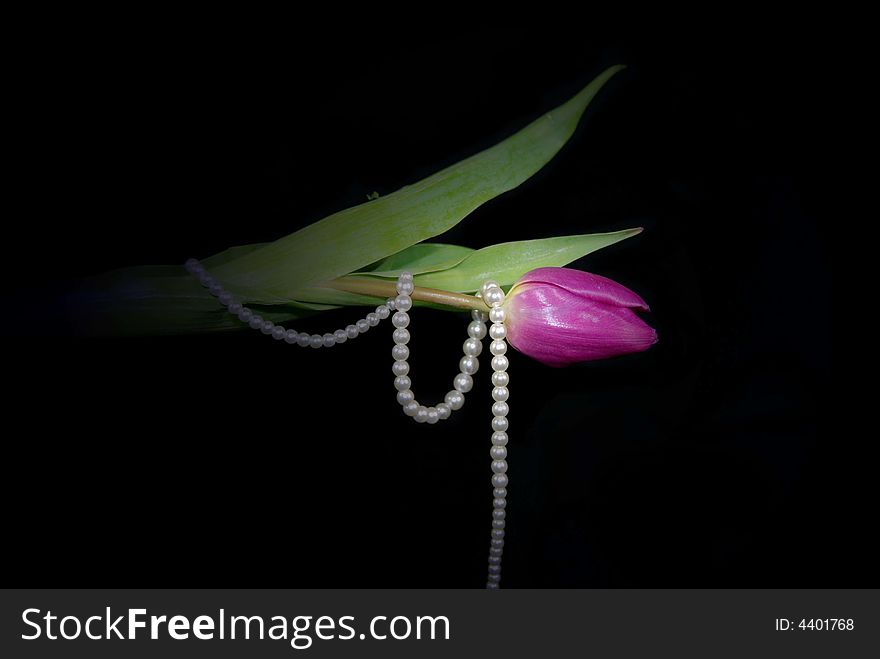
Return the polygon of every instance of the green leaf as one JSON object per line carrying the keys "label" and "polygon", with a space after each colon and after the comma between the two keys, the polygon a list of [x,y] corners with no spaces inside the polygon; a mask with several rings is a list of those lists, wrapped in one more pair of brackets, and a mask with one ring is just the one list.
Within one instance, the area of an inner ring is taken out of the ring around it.
{"label": "green leaf", "polygon": [[641,227],[617,232],[557,237],[504,243],[491,246],[475,251],[456,266],[445,270],[416,276],[415,283],[419,286],[461,292],[477,291],[485,280],[493,279],[503,286],[511,285],[527,272],[535,268],[552,266],[561,267],[586,255],[640,233]]}
{"label": "green leaf", "polygon": [[[641,233],[641,227],[614,232],[557,237],[504,243],[491,246],[472,252],[456,266],[440,271],[415,275],[416,286],[465,293],[475,292],[487,279],[494,279],[504,286],[513,285],[524,273],[539,267],[564,266],[586,255]],[[317,303],[332,304],[341,306],[377,304],[375,298],[322,286],[314,286],[301,291],[302,299]],[[398,274],[377,276],[373,271],[356,275],[392,282]]]}
{"label": "green leaf", "polygon": [[388,257],[361,272],[353,273],[396,278],[402,271],[408,271],[415,275],[447,269],[456,265],[475,250],[471,248],[455,245],[435,243],[419,243]]}
{"label": "green leaf", "polygon": [[216,267],[214,274],[228,289],[247,300],[272,304],[303,298],[298,293],[304,288],[350,273],[422,241],[447,231],[483,203],[517,186],[543,167],[562,147],[572,134],[582,114],[598,91],[622,66],[607,69],[569,101],[538,119],[502,142],[414,184],[382,197],[339,212],[265,246]]}
{"label": "green leaf", "polygon": [[241,257],[258,249],[266,246],[272,243],[258,243],[231,247],[202,261],[203,265],[209,269],[214,269],[222,265]]}

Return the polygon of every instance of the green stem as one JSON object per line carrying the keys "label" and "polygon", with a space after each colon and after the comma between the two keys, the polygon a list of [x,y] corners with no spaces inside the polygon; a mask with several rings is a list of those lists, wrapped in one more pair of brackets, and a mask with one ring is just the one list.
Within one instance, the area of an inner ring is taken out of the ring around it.
{"label": "green stem", "polygon": [[[488,306],[478,297],[449,291],[415,286],[411,297],[415,300],[462,309],[488,311]],[[344,276],[328,282],[329,286],[338,290],[381,298],[396,297],[397,293],[395,282],[381,280],[377,279],[351,276]]]}

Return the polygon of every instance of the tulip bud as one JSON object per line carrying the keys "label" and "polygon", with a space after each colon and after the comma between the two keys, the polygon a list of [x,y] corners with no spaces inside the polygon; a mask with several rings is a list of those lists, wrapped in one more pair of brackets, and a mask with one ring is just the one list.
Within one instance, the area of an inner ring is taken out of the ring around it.
{"label": "tulip bud", "polygon": [[566,268],[548,267],[529,271],[510,289],[505,305],[508,342],[519,351],[550,366],[561,367],[577,362],[601,359],[645,350],[658,341],[656,331],[639,318],[633,310],[649,311],[648,306],[637,294],[611,280],[594,274]]}

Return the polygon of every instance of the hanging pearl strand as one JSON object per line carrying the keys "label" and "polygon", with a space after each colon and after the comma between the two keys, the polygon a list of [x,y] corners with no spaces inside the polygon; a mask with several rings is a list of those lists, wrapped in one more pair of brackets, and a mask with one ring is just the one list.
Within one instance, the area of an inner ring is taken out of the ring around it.
{"label": "hanging pearl strand", "polygon": [[[505,294],[496,281],[488,281],[482,287],[479,295],[490,308],[488,319],[493,321],[488,333],[492,341],[490,345],[493,389],[492,446],[490,450],[493,492],[493,504],[491,538],[488,562],[487,589],[499,589],[500,583],[506,521],[507,474],[508,412],[509,383],[507,350],[504,303]],[[460,362],[461,373],[454,379],[454,389],[446,395],[445,402],[433,407],[427,407],[418,403],[412,390],[408,364],[409,350],[406,345],[410,339],[408,312],[412,305],[410,296],[414,289],[412,274],[404,272],[400,276],[397,283],[398,296],[395,300],[396,312],[392,318],[395,329],[393,336],[395,345],[391,352],[395,360],[392,370],[395,376],[394,385],[398,391],[397,398],[407,416],[413,417],[417,422],[434,424],[439,420],[448,418],[453,410],[460,409],[464,401],[464,394],[470,391],[473,385],[472,375],[478,370],[478,357],[482,350],[481,340],[486,336],[486,314],[476,310],[472,312],[473,320],[468,327],[469,338],[465,342],[463,348],[465,355]]]}
{"label": "hanging pearl strand", "polygon": [[358,337],[379,324],[381,320],[387,319],[394,308],[392,299],[377,307],[375,311],[367,314],[365,318],[359,320],[355,323],[331,333],[309,335],[308,333],[287,329],[263,318],[238,302],[209,274],[198,260],[191,258],[186,261],[185,266],[186,270],[196,277],[200,282],[229,312],[243,322],[276,340],[283,340],[289,344],[295,344],[301,347],[328,348]]}
{"label": "hanging pearl strand", "polygon": [[487,589],[498,589],[500,584],[506,520],[506,503],[508,479],[507,473],[508,414],[509,380],[507,351],[504,302],[505,294],[495,281],[490,281],[485,283],[481,292],[484,300],[490,307],[489,318],[492,323],[489,333],[491,339],[490,350],[492,354],[493,411],[491,446],[490,450],[493,492],[493,505],[491,538],[488,562]]}
{"label": "hanging pearl strand", "polygon": [[419,423],[434,424],[451,416],[452,411],[459,410],[464,404],[465,396],[473,387],[473,376],[479,368],[478,357],[482,351],[481,339],[486,336],[486,314],[477,310],[472,311],[472,320],[467,329],[469,338],[463,344],[464,357],[459,362],[460,372],[454,379],[453,384],[454,388],[447,393],[443,401],[435,406],[425,406],[418,402],[411,388],[412,382],[409,376],[409,365],[407,361],[410,353],[407,343],[410,339],[410,333],[407,328],[410,321],[408,313],[412,306],[411,295],[414,289],[413,276],[408,272],[402,272],[397,281],[398,296],[394,300],[395,313],[392,318],[392,323],[396,328],[393,334],[394,346],[392,350],[394,361],[392,371],[395,376],[394,385],[397,390],[397,401],[402,407],[404,413]]}
{"label": "hanging pearl strand", "polygon": [[468,326],[468,338],[463,345],[464,357],[459,361],[460,373],[455,377],[452,390],[447,393],[443,402],[431,407],[420,405],[411,389],[411,380],[408,375],[409,311],[412,307],[413,277],[409,272],[401,273],[397,283],[398,297],[389,299],[357,323],[324,335],[296,332],[261,317],[235,300],[206,270],[198,260],[191,258],[186,261],[185,268],[232,314],[251,327],[286,343],[312,348],[331,347],[355,338],[391,315],[391,310],[397,310],[391,319],[394,326],[393,370],[398,402],[402,405],[404,413],[419,422],[433,424],[448,417],[464,405],[464,395],[473,388],[473,376],[479,368],[478,358],[482,351],[482,340],[486,335],[485,320],[493,321],[488,333],[491,339],[493,399],[491,464],[493,492],[493,508],[487,584],[487,589],[499,589],[506,520],[508,418],[508,367],[505,319],[505,311],[501,308],[506,296],[496,281],[487,281],[478,294],[490,308],[488,315],[478,310],[472,310],[472,321]]}

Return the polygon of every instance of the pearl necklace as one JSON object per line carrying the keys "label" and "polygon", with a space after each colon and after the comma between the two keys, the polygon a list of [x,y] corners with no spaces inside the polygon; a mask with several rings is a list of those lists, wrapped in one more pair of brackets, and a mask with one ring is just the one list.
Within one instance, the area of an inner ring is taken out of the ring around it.
{"label": "pearl necklace", "polygon": [[188,259],[184,266],[229,312],[248,325],[277,340],[302,347],[329,348],[356,338],[389,317],[395,311],[392,317],[394,346],[392,350],[394,382],[398,402],[406,415],[419,423],[435,424],[463,406],[465,396],[473,387],[473,376],[479,369],[479,356],[483,350],[482,339],[487,335],[486,320],[493,322],[489,329],[492,375],[492,433],[490,450],[493,492],[492,524],[486,589],[499,589],[506,523],[508,416],[509,382],[505,319],[505,311],[502,307],[506,295],[496,282],[488,280],[477,294],[491,308],[488,314],[478,310],[472,311],[472,319],[467,329],[468,336],[463,345],[464,354],[459,363],[460,373],[453,379],[453,389],[446,394],[443,402],[427,407],[416,400],[409,374],[409,311],[412,307],[413,275],[405,271],[399,277],[396,285],[398,296],[391,298],[361,319],[343,329],[323,334],[298,333],[263,318],[241,304],[214,279],[197,259]]}

